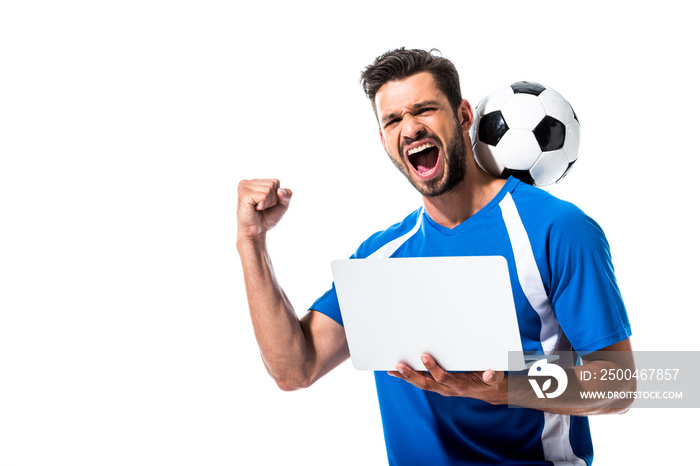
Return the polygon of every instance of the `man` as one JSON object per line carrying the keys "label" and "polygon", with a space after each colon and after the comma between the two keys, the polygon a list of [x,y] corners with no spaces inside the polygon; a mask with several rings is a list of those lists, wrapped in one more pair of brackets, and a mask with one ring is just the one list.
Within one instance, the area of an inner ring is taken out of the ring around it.
{"label": "man", "polygon": [[[579,390],[596,388],[597,381],[577,378],[579,371],[632,367],[631,357],[611,358],[611,354],[630,354],[630,330],[626,312],[616,284],[605,238],[599,226],[574,206],[512,178],[504,180],[488,175],[475,164],[469,131],[473,122],[473,109],[461,96],[458,73],[450,61],[426,51],[397,49],[381,56],[361,74],[363,86],[377,117],[381,142],[390,159],[422,195],[424,205],[402,222],[367,239],[354,254],[354,258],[462,255],[503,255],[508,261],[524,351],[578,350],[584,363],[569,370],[569,388],[558,400],[539,400],[524,381],[500,372],[447,373],[427,354],[420,356],[425,368],[412,368],[399,363],[391,373],[375,373],[389,462],[395,464],[591,464],[592,447],[586,414],[626,411],[628,406],[612,405],[603,400],[573,403]],[[238,241],[253,325],[266,368],[282,389],[291,390],[309,386],[350,356],[334,287],[311,306],[311,311],[299,320],[275,277],[266,247],[266,233],[280,221],[290,203],[292,190],[281,188],[277,180],[241,181],[238,196]]]}

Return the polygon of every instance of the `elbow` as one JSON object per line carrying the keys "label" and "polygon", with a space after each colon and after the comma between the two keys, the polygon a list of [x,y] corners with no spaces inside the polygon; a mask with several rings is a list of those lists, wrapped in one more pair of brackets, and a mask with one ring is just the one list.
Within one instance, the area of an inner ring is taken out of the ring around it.
{"label": "elbow", "polygon": [[609,407],[604,413],[607,414],[614,414],[621,415],[627,413],[630,409],[633,403],[632,399],[628,400],[621,400],[617,401],[614,405]]}
{"label": "elbow", "polygon": [[627,386],[625,388],[625,392],[628,396],[625,396],[623,401],[617,414],[623,414],[629,411],[633,404],[635,399],[634,395],[637,390],[637,383],[635,379],[631,379],[627,382]]}
{"label": "elbow", "polygon": [[274,371],[270,366],[266,364],[266,368],[268,373],[275,382],[280,390],[287,392],[299,390],[311,386],[314,381],[302,371],[288,371],[283,372],[279,371]]}
{"label": "elbow", "polygon": [[287,392],[295,391],[309,387],[319,378],[314,376],[312,372],[304,365],[291,367],[288,363],[274,367],[263,357],[263,362],[268,373],[275,382],[280,390]]}
{"label": "elbow", "polygon": [[301,368],[294,370],[289,369],[288,365],[284,365],[280,367],[274,368],[263,355],[262,359],[267,372],[277,385],[280,390],[287,392],[299,390],[311,386],[314,381]]}
{"label": "elbow", "polygon": [[607,414],[616,414],[621,415],[627,413],[630,409],[633,403],[631,399],[630,401],[623,403],[618,403],[607,411]]}
{"label": "elbow", "polygon": [[618,397],[614,398],[614,404],[607,412],[610,414],[624,414],[628,412],[632,406],[635,398],[634,395],[637,389],[637,385],[636,380],[632,379],[627,381],[626,381],[624,385],[617,388]]}
{"label": "elbow", "polygon": [[299,377],[273,377],[279,389],[286,392],[289,392],[307,388],[313,384],[307,378]]}
{"label": "elbow", "polygon": [[630,410],[631,406],[631,402],[630,405],[628,407],[620,409],[615,413],[621,415],[626,413]]}

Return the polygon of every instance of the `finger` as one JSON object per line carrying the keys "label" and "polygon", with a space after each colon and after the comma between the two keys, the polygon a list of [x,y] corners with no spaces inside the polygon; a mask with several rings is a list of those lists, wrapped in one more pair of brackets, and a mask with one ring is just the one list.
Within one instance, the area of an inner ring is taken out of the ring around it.
{"label": "finger", "polygon": [[255,202],[255,206],[256,210],[261,211],[277,205],[278,201],[278,197],[277,193],[279,189],[280,184],[279,180],[260,180],[259,184],[255,184],[252,198]]}
{"label": "finger", "polygon": [[253,180],[241,180],[238,186],[238,194],[239,202],[255,206],[267,197],[270,189],[274,184],[275,180],[261,180],[255,179]]}
{"label": "finger", "polygon": [[277,196],[279,204],[286,210],[288,208],[293,194],[291,190],[287,188],[277,188]]}
{"label": "finger", "polygon": [[485,370],[482,374],[482,380],[485,384],[490,385],[496,385],[505,377],[505,373],[502,371]]}
{"label": "finger", "polygon": [[429,375],[424,375],[419,372],[412,369],[404,364],[400,363],[396,365],[397,372],[392,372],[395,376],[404,380],[412,384],[421,389],[426,390],[435,391],[440,387]]}
{"label": "finger", "polygon": [[[410,368],[406,369],[408,370],[404,370],[404,372],[412,371],[424,377],[428,377],[429,378],[431,377],[428,371],[414,371]],[[403,373],[398,370],[394,371],[388,371],[387,373],[392,376],[399,378],[404,378]]]}
{"label": "finger", "polygon": [[434,380],[442,384],[447,384],[452,377],[450,373],[444,371],[430,355],[426,353],[421,356],[421,360],[423,364]]}
{"label": "finger", "polygon": [[267,209],[274,206],[278,203],[278,191],[280,187],[280,182],[276,179],[256,179],[252,180],[244,180],[239,183],[238,194],[240,203],[249,205],[259,211]]}

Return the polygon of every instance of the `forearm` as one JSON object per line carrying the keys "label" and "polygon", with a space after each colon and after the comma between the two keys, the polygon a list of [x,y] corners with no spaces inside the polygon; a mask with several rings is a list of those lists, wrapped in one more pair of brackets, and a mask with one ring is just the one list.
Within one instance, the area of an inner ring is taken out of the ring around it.
{"label": "forearm", "polygon": [[[581,393],[611,392],[625,395],[636,390],[635,380],[604,380],[592,374],[614,373],[630,371],[634,373],[634,361],[629,340],[623,340],[585,357],[583,365],[571,367],[565,371],[551,363],[537,363],[524,374],[489,371],[478,372],[448,372],[441,368],[429,354],[425,353],[420,357],[427,372],[417,371],[402,363],[398,363],[395,370],[388,374],[403,379],[421,389],[435,392],[445,396],[459,396],[479,399],[495,405],[509,405],[555,413],[583,416],[608,413],[623,413],[629,409],[631,397],[585,397]],[[562,393],[558,385],[552,385],[552,379],[562,379],[566,386]],[[539,393],[532,384],[538,384]]]}
{"label": "forearm", "polygon": [[[635,380],[602,380],[598,377],[591,377],[590,374],[616,373],[618,369],[635,369],[631,354],[619,353],[616,358],[603,360],[593,360],[566,370],[567,388],[561,395],[551,398],[538,398],[531,384],[532,378],[527,376],[507,376],[508,392],[508,404],[531,408],[554,413],[584,416],[602,414],[624,413],[629,409],[632,399],[628,397],[613,397],[608,396],[597,398],[594,394],[625,394],[636,390]],[[594,395],[588,397],[584,394]]]}
{"label": "forearm", "polygon": [[266,246],[265,235],[254,239],[238,239],[237,246],[242,264],[246,291],[255,335],[264,362],[268,371],[282,389],[295,388],[306,385],[308,377],[306,372],[307,348],[305,336],[295,311],[276,279]]}

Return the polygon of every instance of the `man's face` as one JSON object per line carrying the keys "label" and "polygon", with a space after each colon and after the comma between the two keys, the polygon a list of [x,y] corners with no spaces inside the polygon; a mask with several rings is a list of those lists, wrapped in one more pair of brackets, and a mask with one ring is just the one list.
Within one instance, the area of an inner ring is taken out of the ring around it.
{"label": "man's face", "polygon": [[386,151],[393,162],[421,194],[427,197],[438,196],[450,190],[464,179],[466,172],[466,157],[467,151],[460,123],[446,97],[437,87],[431,74],[426,72],[422,72],[400,81],[389,82],[380,88],[376,95],[375,100],[382,141]]}

